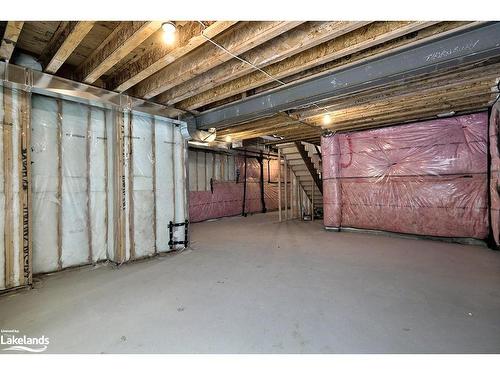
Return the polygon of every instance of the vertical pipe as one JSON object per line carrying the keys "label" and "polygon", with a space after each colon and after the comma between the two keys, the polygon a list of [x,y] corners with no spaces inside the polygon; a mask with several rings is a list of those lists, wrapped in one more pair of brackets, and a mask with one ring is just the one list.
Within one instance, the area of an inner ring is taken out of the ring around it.
{"label": "vertical pipe", "polygon": [[[178,127],[173,125],[172,124],[173,131],[174,151],[175,155],[174,164],[175,177],[174,181],[175,191],[175,223],[181,223],[185,221],[186,201],[186,191],[185,182],[186,180],[184,170],[185,170],[184,151],[184,140]],[[182,227],[174,227],[174,232],[181,232],[180,235],[184,238],[184,232]]]}
{"label": "vertical pipe", "polygon": [[[175,160],[176,156],[175,143],[175,127],[176,126],[172,125],[171,138],[170,137],[172,151],[171,155],[172,165],[172,186],[173,208],[173,213],[172,224],[176,222],[177,216],[177,198],[176,193],[177,191],[175,182],[177,173],[175,166],[176,165]],[[174,227],[171,225],[170,237],[172,241],[175,241],[175,234]],[[206,170],[205,172],[205,178],[206,176]],[[175,246],[171,248],[172,250]]]}
{"label": "vertical pipe", "polygon": [[247,161],[246,152],[245,150],[244,159],[244,171],[243,184],[244,182],[243,191],[243,195],[242,212],[242,216],[246,216],[246,211],[245,213],[246,205],[246,199],[247,179]]}
{"label": "vertical pipe", "polygon": [[278,204],[279,218],[279,222],[282,222],[282,200],[281,193],[282,195],[281,188],[281,168],[282,170],[281,163],[281,150],[282,149],[278,148]]}
{"label": "vertical pipe", "polygon": [[258,158],[259,163],[260,167],[260,193],[261,197],[262,213],[266,213],[267,209],[266,210],[265,197],[264,170],[264,163],[263,154],[261,150],[260,154],[260,158]]}
{"label": "vertical pipe", "polygon": [[287,179],[288,175],[288,167],[287,163],[286,156],[284,156],[284,194],[285,208],[284,206],[285,214],[285,220],[288,220],[288,183]]}
{"label": "vertical pipe", "polygon": [[109,251],[109,191],[108,187],[109,181],[108,151],[109,143],[109,138],[107,126],[107,119],[108,121],[106,110],[103,110],[103,114],[104,138],[104,177],[105,199],[105,234],[106,254],[106,258],[110,260]]}
{"label": "vertical pipe", "polygon": [[290,218],[293,219],[294,217],[294,210],[293,212],[294,206],[294,180],[293,171],[290,165],[289,168],[289,172],[288,170],[289,175],[290,185]]}
{"label": "vertical pipe", "polygon": [[156,182],[157,184],[156,177],[156,126],[155,117],[152,117],[152,148],[151,152],[152,152],[151,156],[152,170],[152,178],[153,200],[153,227],[154,249],[154,253],[158,253],[157,244],[157,210],[156,187]]}

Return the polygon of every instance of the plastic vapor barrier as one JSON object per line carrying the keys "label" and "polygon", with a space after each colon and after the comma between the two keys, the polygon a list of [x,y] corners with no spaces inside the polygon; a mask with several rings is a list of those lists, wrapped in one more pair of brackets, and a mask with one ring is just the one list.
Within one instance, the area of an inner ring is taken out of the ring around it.
{"label": "plastic vapor barrier", "polygon": [[489,134],[490,132],[490,155],[491,161],[490,166],[490,203],[491,201],[490,213],[491,227],[494,244],[496,247],[500,247],[500,147],[499,142],[500,120],[500,103],[498,103],[493,107],[491,112]]}
{"label": "plastic vapor barrier", "polygon": [[349,227],[433,236],[486,238],[488,234],[487,143],[488,113],[467,115],[370,130],[352,132],[322,137],[324,202],[324,225],[329,228]]}
{"label": "plastic vapor barrier", "polygon": [[[278,161],[264,156],[262,160],[262,169],[258,157],[239,155],[227,155],[227,167],[219,168],[218,154],[205,152],[190,152],[190,177],[189,212],[191,222],[197,222],[222,217],[240,215],[244,213],[256,213],[278,209]],[[200,154],[204,154],[203,159],[199,158]],[[261,169],[263,174],[261,180]]]}
{"label": "plastic vapor barrier", "polygon": [[[170,251],[169,222],[182,222],[186,221],[185,154],[186,147],[179,128],[168,119],[136,112],[112,110],[45,96],[16,91],[3,87],[0,91],[0,116],[3,120],[0,147],[1,168],[0,209],[0,232],[4,236],[0,243],[0,290],[30,284],[32,274],[51,272],[71,267],[110,259],[119,263],[153,255],[158,252]],[[173,241],[185,241],[184,226],[174,228]]]}

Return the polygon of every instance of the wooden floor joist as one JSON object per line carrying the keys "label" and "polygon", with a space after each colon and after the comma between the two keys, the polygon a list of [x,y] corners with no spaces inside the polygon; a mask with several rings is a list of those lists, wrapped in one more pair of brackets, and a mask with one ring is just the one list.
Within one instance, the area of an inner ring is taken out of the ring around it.
{"label": "wooden floor joist", "polygon": [[121,23],[111,34],[77,69],[75,75],[77,80],[87,83],[93,83],[124,57],[138,46],[161,27],[161,22],[157,21],[139,22],[141,21],[126,21]]}
{"label": "wooden floor joist", "polygon": [[3,38],[2,38],[0,46],[0,60],[9,61],[11,58],[17,42],[21,33],[24,23],[23,21],[8,21],[6,27]]}
{"label": "wooden floor joist", "polygon": [[[370,22],[359,22],[337,21],[335,22],[307,22],[241,55],[242,59],[260,68],[284,59],[308,49],[357,29]],[[254,71],[252,66],[239,60],[233,59],[213,69],[167,91],[155,98],[156,101],[167,105],[174,104],[182,100],[213,88],[215,82],[219,85]]]}
{"label": "wooden floor joist", "polygon": [[[132,88],[130,94],[133,96],[149,99],[161,93],[227,61],[233,58],[231,55],[211,43],[206,43],[191,54],[172,63],[144,80],[139,84]],[[217,43],[235,55],[239,55],[258,45],[263,43],[301,24],[303,22],[268,21],[263,22],[245,22],[234,26],[231,33],[224,34],[214,38]]]}
{"label": "wooden floor joist", "polygon": [[107,81],[107,87],[111,90],[121,92],[126,90],[180,58],[200,46],[207,41],[203,35],[209,38],[213,38],[226,30],[235,24],[235,21],[217,21],[205,28],[199,22],[191,22],[178,28],[178,34],[176,43],[171,46],[165,45],[160,48],[154,48],[149,50],[143,55],[135,61],[126,65],[126,67],[113,74]]}
{"label": "wooden floor joist", "polygon": [[42,54],[39,59],[44,69],[44,71],[52,74],[56,73],[92,28],[95,22],[93,21],[71,21],[67,22],[61,22],[61,24]]}
{"label": "wooden floor joist", "polygon": [[[376,22],[365,26],[354,32],[349,33],[290,57],[284,60],[266,67],[266,72],[274,78],[279,79],[328,62],[375,46],[433,25],[436,22]],[[180,109],[193,110],[212,102],[226,98],[257,87],[273,81],[273,79],[257,71],[226,83],[182,101],[177,104]]]}

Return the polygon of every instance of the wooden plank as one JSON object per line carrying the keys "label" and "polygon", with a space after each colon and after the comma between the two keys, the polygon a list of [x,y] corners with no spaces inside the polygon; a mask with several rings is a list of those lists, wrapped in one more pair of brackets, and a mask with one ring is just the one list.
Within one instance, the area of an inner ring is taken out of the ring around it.
{"label": "wooden plank", "polygon": [[[332,61],[363,51],[428,27],[435,24],[435,22],[408,22],[376,22],[365,26],[355,32],[346,34],[284,60],[266,67],[266,73],[277,79],[281,79]],[[209,104],[261,86],[274,81],[270,77],[259,72],[254,72],[226,83],[177,103],[178,108],[186,110],[193,110]],[[401,44],[410,43],[412,38],[400,41]]]}
{"label": "wooden plank", "polygon": [[129,228],[130,250],[130,260],[135,259],[136,256],[135,251],[135,247],[134,214],[134,199],[133,195],[134,189],[134,172],[133,149],[133,141],[134,137],[133,132],[133,112],[130,112],[128,119],[128,161],[128,187],[129,209],[129,219],[128,224]]}
{"label": "wooden plank", "polygon": [[107,89],[122,92],[126,90],[180,58],[197,48],[207,41],[203,35],[209,38],[213,38],[235,24],[237,21],[217,21],[204,29],[200,23],[196,22],[190,22],[185,25],[178,28],[178,38],[176,44],[172,46],[164,45],[160,48],[153,48],[148,51],[138,59],[112,75],[106,82]]}
{"label": "wooden plank", "polygon": [[22,198],[22,239],[21,243],[22,245],[21,268],[20,268],[23,279],[20,285],[28,285],[32,284],[32,204],[31,181],[31,93],[21,91],[21,141],[20,143],[22,159],[22,190],[21,194]]}
{"label": "wooden plank", "polygon": [[125,149],[124,150],[125,134],[124,114],[121,110],[114,113],[116,125],[113,130],[115,148],[114,159],[114,171],[113,175],[114,179],[114,188],[115,194],[114,207],[116,220],[115,221],[115,255],[114,260],[119,264],[124,263],[126,253],[125,246],[126,239],[125,235],[126,219],[126,208],[127,204],[126,199],[126,183],[124,171]]}
{"label": "wooden plank", "polygon": [[63,64],[69,57],[80,43],[93,27],[95,22],[93,21],[70,21],[68,22],[61,22],[61,24],[41,55],[39,60],[44,68],[45,72],[53,74],[56,73]]}
{"label": "wooden plank", "polygon": [[[132,96],[149,99],[204,72],[232,59],[231,55],[211,43],[206,43],[189,55],[182,59],[178,60],[152,75],[133,88],[130,93]],[[239,55],[301,24],[303,22],[267,21],[262,22],[244,22],[233,27],[235,28],[215,39],[216,42],[235,55]]]}
{"label": "wooden plank", "polygon": [[91,84],[108,71],[112,67],[161,27],[161,22],[157,21],[150,21],[146,22],[136,21],[125,21],[120,23],[110,36],[99,46],[97,51],[86,59],[77,69],[75,73],[76,80]]}
{"label": "wooden plank", "polygon": [[4,195],[5,199],[4,208],[4,240],[5,262],[5,287],[8,288],[14,286],[13,274],[14,264],[14,238],[13,194],[13,178],[12,174],[13,164],[13,150],[12,152],[13,143],[12,136],[13,118],[12,109],[13,105],[12,90],[3,86],[3,105],[4,109],[3,126],[3,161],[4,183]]}
{"label": "wooden plank", "polygon": [[[358,22],[336,21],[334,22],[307,22],[241,55],[242,59],[256,66],[261,68],[289,57],[293,55],[364,26],[371,22]],[[182,100],[254,71],[252,66],[239,60],[233,59],[211,70],[165,92],[157,97],[156,101],[168,105],[172,105]]]}
{"label": "wooden plank", "polygon": [[17,42],[23,27],[25,21],[8,21],[6,27],[3,38],[0,45],[0,60],[9,61],[11,58]]}

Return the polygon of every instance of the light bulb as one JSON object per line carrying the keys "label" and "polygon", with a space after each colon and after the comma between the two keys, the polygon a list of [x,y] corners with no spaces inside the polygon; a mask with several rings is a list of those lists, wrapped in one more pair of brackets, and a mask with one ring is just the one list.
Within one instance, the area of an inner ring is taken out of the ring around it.
{"label": "light bulb", "polygon": [[322,119],[322,123],[325,125],[329,125],[330,124],[332,119],[330,115],[329,114],[325,114]]}
{"label": "light bulb", "polygon": [[171,44],[175,41],[176,35],[176,25],[171,22],[164,22],[161,27],[162,27],[163,33],[163,39],[166,44]]}

